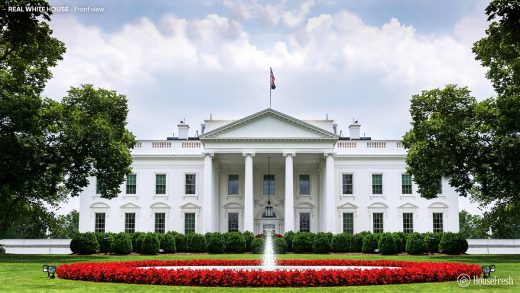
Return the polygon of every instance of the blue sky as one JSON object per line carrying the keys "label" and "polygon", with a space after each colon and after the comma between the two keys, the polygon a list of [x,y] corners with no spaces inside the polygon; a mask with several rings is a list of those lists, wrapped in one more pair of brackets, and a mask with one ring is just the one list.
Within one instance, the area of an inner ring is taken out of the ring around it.
{"label": "blue sky", "polygon": [[193,136],[204,119],[237,119],[264,109],[269,105],[269,66],[273,67],[278,87],[273,93],[273,108],[300,119],[323,119],[327,115],[338,123],[338,128],[347,132],[349,122],[356,118],[362,125],[362,133],[375,139],[398,139],[408,130],[410,121],[408,110],[410,97],[425,90],[453,83],[468,87],[480,100],[494,94],[483,68],[475,60],[471,49],[473,42],[482,37],[487,26],[484,10],[487,1],[380,0],[356,1],[313,0],[301,1],[237,1],[233,0],[171,1],[152,0],[144,1],[78,1],[56,0],[50,2],[52,6],[97,7],[104,9],[102,13],[86,12],[54,13],[51,24],[56,37],[65,42],[67,53],[54,71],[54,77],[48,84],[45,94],[56,99],[63,97],[69,87],[87,83],[115,90],[127,96],[129,103],[129,128],[140,139],[163,139],[176,131],[176,122],[186,118]]}

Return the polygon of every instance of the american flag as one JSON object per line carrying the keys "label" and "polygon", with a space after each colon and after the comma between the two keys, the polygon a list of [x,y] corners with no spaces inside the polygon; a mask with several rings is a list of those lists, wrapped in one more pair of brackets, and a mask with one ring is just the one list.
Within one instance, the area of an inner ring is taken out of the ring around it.
{"label": "american flag", "polygon": [[271,89],[275,89],[276,87],[275,82],[275,78],[271,67],[270,70],[270,83]]}

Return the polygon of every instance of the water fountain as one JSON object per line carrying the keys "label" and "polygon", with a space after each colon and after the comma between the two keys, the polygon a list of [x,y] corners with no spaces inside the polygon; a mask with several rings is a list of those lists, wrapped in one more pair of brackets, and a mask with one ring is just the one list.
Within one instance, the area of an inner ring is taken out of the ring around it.
{"label": "water fountain", "polygon": [[274,247],[272,237],[272,232],[270,229],[266,231],[266,236],[264,252],[262,264],[262,270],[267,271],[274,271],[276,268],[276,260],[274,251]]}

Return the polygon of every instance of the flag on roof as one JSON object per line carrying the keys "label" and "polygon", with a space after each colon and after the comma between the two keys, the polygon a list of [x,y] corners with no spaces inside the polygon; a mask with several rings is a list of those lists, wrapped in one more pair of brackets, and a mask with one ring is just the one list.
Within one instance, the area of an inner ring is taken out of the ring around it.
{"label": "flag on roof", "polygon": [[270,70],[270,85],[271,89],[275,89],[276,87],[275,82],[275,78],[271,67]]}

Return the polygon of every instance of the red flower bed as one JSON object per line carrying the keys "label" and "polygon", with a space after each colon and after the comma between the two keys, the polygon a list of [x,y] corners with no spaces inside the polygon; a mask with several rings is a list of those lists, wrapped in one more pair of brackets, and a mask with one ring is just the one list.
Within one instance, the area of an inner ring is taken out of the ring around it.
{"label": "red flower bed", "polygon": [[210,269],[200,270],[180,269],[176,270],[162,269],[144,269],[139,267],[170,266],[241,266],[260,265],[260,260],[172,260],[168,261],[148,260],[146,261],[65,264],[58,266],[57,271],[58,277],[64,279],[104,282],[189,286],[257,287],[305,287],[330,286],[370,285],[452,281],[456,280],[458,275],[463,274],[479,277],[481,273],[481,266],[474,264],[439,262],[415,262],[384,260],[373,261],[363,260],[279,260],[277,265],[304,266],[372,266],[399,267],[397,269],[381,268],[366,270],[355,269],[345,270],[310,270],[274,271],[218,270]]}

